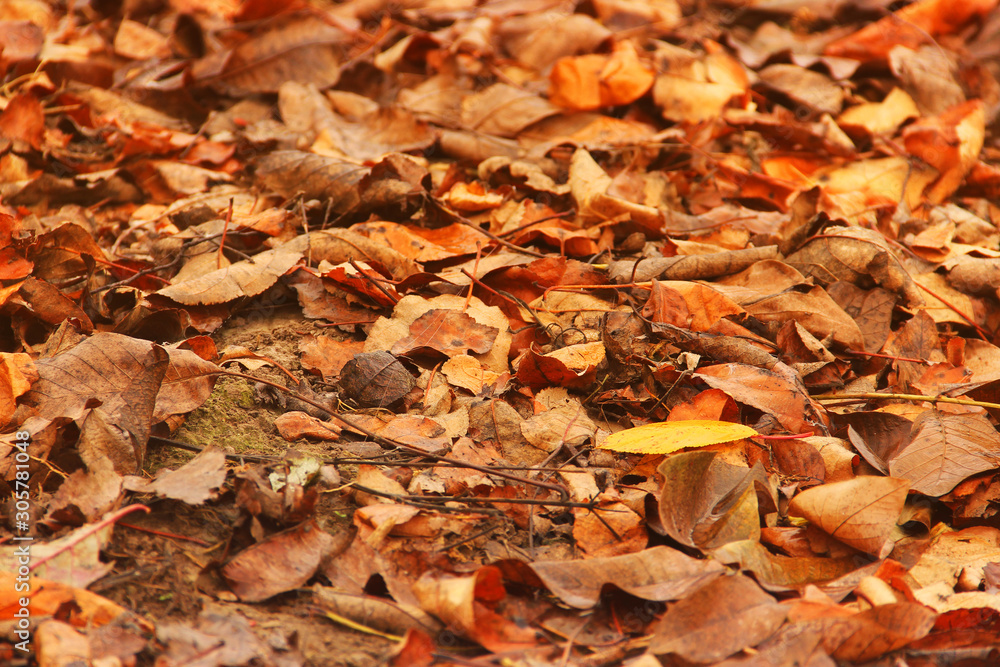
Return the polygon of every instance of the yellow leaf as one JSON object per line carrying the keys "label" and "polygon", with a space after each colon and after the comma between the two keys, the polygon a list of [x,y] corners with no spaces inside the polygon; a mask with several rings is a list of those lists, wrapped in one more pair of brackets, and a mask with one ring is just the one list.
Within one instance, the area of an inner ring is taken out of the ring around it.
{"label": "yellow leaf", "polygon": [[631,453],[656,454],[664,454],[691,447],[701,447],[734,441],[759,435],[753,428],[735,423],[710,420],[684,420],[651,424],[621,431],[610,435],[599,447],[605,449]]}

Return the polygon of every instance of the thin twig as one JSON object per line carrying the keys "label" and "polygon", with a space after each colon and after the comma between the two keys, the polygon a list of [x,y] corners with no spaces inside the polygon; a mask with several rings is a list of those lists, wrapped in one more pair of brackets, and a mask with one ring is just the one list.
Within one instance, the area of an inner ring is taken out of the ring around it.
{"label": "thin twig", "polygon": [[832,400],[865,399],[869,400],[890,399],[916,401],[937,402],[996,409],[1000,409],[1000,404],[996,403],[955,398],[943,396],[929,396],[912,394],[882,393],[873,392],[869,393],[855,393],[816,395],[810,397],[817,400]]}
{"label": "thin twig", "polygon": [[397,304],[400,300],[399,297],[386,290],[379,282],[369,275],[352,259],[349,260],[350,264],[362,277],[373,285],[387,297],[393,304]]}
{"label": "thin twig", "polygon": [[523,248],[512,243],[489,231],[484,229],[477,224],[461,215],[446,205],[438,201],[437,202],[441,209],[453,217],[460,223],[486,236],[495,242],[513,251],[535,257],[540,258],[546,258],[546,255]]}

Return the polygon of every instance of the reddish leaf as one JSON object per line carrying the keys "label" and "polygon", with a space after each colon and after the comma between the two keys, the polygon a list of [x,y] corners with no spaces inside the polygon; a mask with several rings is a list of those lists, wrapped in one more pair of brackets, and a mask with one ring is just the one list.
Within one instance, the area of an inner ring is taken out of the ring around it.
{"label": "reddish leaf", "polygon": [[262,542],[240,553],[223,567],[221,572],[237,596],[244,601],[262,601],[280,593],[301,587],[312,577],[321,561],[332,550],[333,538],[321,529],[313,519],[291,529],[274,535]]}
{"label": "reddish leaf", "polygon": [[415,320],[410,326],[410,335],[396,342],[390,350],[393,354],[415,354],[426,348],[451,357],[470,351],[479,354],[484,354],[491,349],[498,333],[498,329],[480,324],[471,317],[462,312],[441,309],[429,311]]}

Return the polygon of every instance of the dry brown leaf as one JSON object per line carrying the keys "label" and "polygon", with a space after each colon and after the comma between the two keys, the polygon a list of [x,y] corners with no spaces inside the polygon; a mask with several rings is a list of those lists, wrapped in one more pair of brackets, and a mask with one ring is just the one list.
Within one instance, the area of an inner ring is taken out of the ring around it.
{"label": "dry brown leaf", "polygon": [[399,635],[405,634],[409,629],[418,629],[431,633],[437,633],[442,629],[439,621],[419,609],[374,596],[345,593],[328,586],[317,585],[312,588],[314,598],[323,609],[378,631]]}
{"label": "dry brown leaf", "polygon": [[1000,562],[1000,531],[993,527],[977,526],[958,531],[945,531],[931,538],[929,547],[922,553],[918,561],[910,570],[910,573],[920,587],[929,587],[942,582],[950,589],[955,586],[962,571],[966,568],[971,570],[980,569],[991,562]]}
{"label": "dry brown leaf", "polygon": [[585,14],[565,12],[554,3],[547,3],[545,10],[539,12],[537,6],[523,16],[512,16],[501,22],[498,28],[499,34],[509,46],[509,52],[521,64],[539,71],[545,71],[560,58],[592,51],[613,34],[611,30],[596,19]]}
{"label": "dry brown leaf", "polygon": [[1000,467],[1000,436],[991,422],[981,414],[951,415],[934,410],[928,410],[913,422],[909,441],[888,460],[891,476],[911,480],[911,489],[929,496],[941,496],[951,491],[959,482],[975,474]]}
{"label": "dry brown leaf", "polygon": [[329,336],[323,335],[317,336],[305,335],[299,343],[299,349],[302,354],[301,363],[307,371],[318,373],[326,382],[340,374],[344,365],[356,355],[363,352],[364,345],[361,341],[345,340],[337,340]]}
{"label": "dry brown leaf", "polygon": [[760,521],[755,481],[763,474],[761,470],[731,465],[716,458],[717,453],[710,451],[693,451],[675,454],[669,457],[660,465],[659,470],[665,481],[659,499],[659,518],[664,531],[674,539],[683,544],[702,549],[710,549],[735,541],[760,538]]}
{"label": "dry brown leaf", "polygon": [[504,137],[515,137],[524,128],[542,119],[557,113],[559,109],[547,101],[522,89],[517,88],[504,83],[497,83],[477,93],[463,97],[461,104],[461,121],[464,128],[489,135]]}
{"label": "dry brown leaf", "polygon": [[821,408],[811,400],[801,383],[796,381],[790,369],[783,373],[779,363],[770,364],[773,370],[736,363],[702,367],[694,375],[700,378],[710,386],[725,392],[739,402],[745,403],[776,417],[781,424],[792,433],[812,432],[823,429]]}
{"label": "dry brown leaf", "polygon": [[938,114],[967,101],[966,93],[959,79],[959,59],[957,54],[949,50],[941,49],[931,44],[926,44],[915,49],[900,45],[894,46],[889,52],[889,66],[912,98],[918,111],[928,115]]}
{"label": "dry brown leaf", "polygon": [[656,55],[665,73],[658,76],[653,88],[653,97],[665,119],[678,122],[698,123],[720,116],[732,99],[745,94],[749,87],[749,77],[738,62],[716,46],[712,52],[702,57],[687,50],[661,43]]}
{"label": "dry brown leaf", "polygon": [[784,95],[796,103],[803,105],[812,112],[836,114],[841,111],[845,95],[843,89],[827,76],[805,68],[790,64],[776,64],[765,68],[758,73],[763,83],[770,88]]}
{"label": "dry brown leaf", "polygon": [[29,356],[22,353],[0,353],[0,429],[8,424],[14,413],[16,399],[29,391],[32,382],[36,381],[39,377],[37,369]]}
{"label": "dry brown leaf", "polygon": [[323,531],[314,519],[287,530],[276,534],[238,554],[221,568],[221,573],[237,596],[243,601],[254,602],[265,600],[280,593],[301,587],[313,576],[321,561],[333,549],[334,539],[329,534]]}
{"label": "dry brown leaf", "polygon": [[[152,347],[150,343],[121,335],[102,332],[55,356],[35,362],[40,378],[24,398],[25,402],[35,407],[40,415],[47,419],[65,418],[77,419],[83,415],[90,400],[97,399],[106,413],[119,415],[127,411],[127,395],[136,378],[142,375],[143,359]],[[216,365],[203,360],[191,351],[167,348],[170,363],[156,397],[156,406],[152,415],[152,424],[161,421],[169,415],[186,413],[201,405],[210,393],[219,369]]]}
{"label": "dry brown leaf", "polygon": [[715,579],[669,608],[667,612],[654,628],[649,650],[657,655],[674,654],[693,662],[714,662],[725,658],[739,651],[753,647],[774,633],[786,619],[787,610],[749,578],[738,574]]}
{"label": "dry brown leaf", "polygon": [[549,590],[566,604],[579,609],[587,609],[596,605],[605,586],[614,585],[637,597],[649,600],[662,601],[679,599],[724,573],[717,562],[694,559],[676,550],[661,545],[632,554],[612,557],[570,561],[537,561],[528,565]]}
{"label": "dry brown leaf", "polygon": [[324,441],[334,441],[339,439],[341,428],[335,424],[327,422],[300,411],[290,411],[282,414],[274,419],[274,425],[281,437],[289,441],[293,441],[303,438],[311,438]]}
{"label": "dry brown leaf", "polygon": [[128,490],[143,493],[153,493],[159,496],[179,500],[190,505],[200,505],[211,499],[217,497],[219,489],[223,486],[227,475],[225,454],[219,447],[209,446],[177,470],[163,470],[152,480],[136,477],[126,478],[125,486]]}
{"label": "dry brown leaf", "polygon": [[193,69],[194,77],[225,94],[240,97],[256,93],[275,93],[289,80],[312,84],[321,89],[331,86],[337,82],[340,76],[339,48],[347,36],[344,32],[324,21],[319,21],[306,14],[291,13],[261,24],[258,34],[244,41],[230,51],[219,51],[198,62]]}
{"label": "dry brown leaf", "polygon": [[908,152],[935,168],[942,175],[926,193],[927,199],[934,204],[940,203],[957,189],[976,162],[983,146],[985,133],[985,110],[981,100],[973,100],[950,109],[936,117],[921,119],[903,130],[903,141]]}
{"label": "dry brown leaf", "polygon": [[803,491],[794,497],[789,507],[789,512],[794,515],[804,517],[830,535],[850,546],[881,558],[885,557],[893,547],[891,536],[904,506],[909,486],[908,480],[889,477],[875,477],[867,476],[839,482],[826,484]]}
{"label": "dry brown leaf", "polygon": [[714,278],[737,273],[746,269],[759,261],[778,257],[777,246],[759,247],[706,255],[681,255],[673,257],[645,259],[638,262],[627,260],[612,262],[609,268],[609,274],[614,281],[619,283],[642,282],[653,279],[677,281]]}
{"label": "dry brown leaf", "polygon": [[[55,581],[49,581],[39,577],[32,577],[32,585],[36,592],[30,596],[28,608],[33,617],[41,618],[55,615],[60,608],[67,604],[73,604],[76,612],[69,617],[75,627],[101,627],[123,616],[130,617],[147,631],[153,627],[141,617],[132,615],[128,610],[93,592]],[[0,581],[6,594],[1,598],[6,612],[3,616],[4,620],[12,621],[14,612],[17,608],[16,572],[4,570],[0,572]]]}
{"label": "dry brown leaf", "polygon": [[974,0],[957,8],[945,0],[923,0],[907,6],[852,34],[837,40],[828,45],[824,51],[826,55],[866,61],[885,57],[896,45],[917,46],[934,41],[935,37],[955,32],[968,22],[985,16],[995,8],[997,0]]}
{"label": "dry brown leaf", "polygon": [[259,158],[255,174],[263,187],[290,198],[301,194],[308,198],[330,200],[333,210],[341,213],[353,210],[360,204],[359,183],[371,170],[356,163],[306,152],[286,150],[270,152]]}
{"label": "dry brown leaf", "polygon": [[530,349],[525,351],[515,363],[517,378],[524,384],[538,388],[555,385],[570,388],[583,388],[593,383],[597,367],[605,360],[606,349],[603,343],[583,343],[564,347],[547,354],[539,354]]}
{"label": "dry brown leaf", "polygon": [[449,382],[455,386],[468,390],[473,394],[479,394],[485,386],[493,385],[498,380],[498,374],[483,367],[478,360],[468,354],[461,354],[452,357],[442,365],[441,372],[447,377]]}
{"label": "dry brown leaf", "polygon": [[[93,522],[121,504],[123,486],[122,479],[114,468],[110,460],[98,459],[88,463],[87,470],[78,470],[71,474],[59,487],[48,504],[47,520],[70,524],[78,521]],[[91,441],[95,439],[93,432],[98,430],[102,435],[119,436],[119,445],[131,450],[131,442],[120,442],[125,439],[117,428],[108,428],[106,424],[100,424],[101,428],[94,428],[90,425],[101,418],[97,412],[92,412],[85,421],[81,439],[81,445],[86,438]],[[133,458],[129,472],[136,471]]]}
{"label": "dry brown leaf", "polygon": [[539,463],[564,445],[581,446],[593,437],[596,431],[596,426],[578,400],[570,399],[522,422],[520,428],[524,438],[536,450],[533,464]]}
{"label": "dry brown leaf", "polygon": [[464,297],[444,295],[427,299],[414,295],[405,296],[394,306],[392,318],[380,317],[373,326],[365,343],[366,352],[391,349],[397,342],[410,334],[410,325],[429,310],[444,309],[464,312],[481,325],[496,328],[498,333],[491,350],[481,355],[474,355],[488,369],[501,374],[510,368],[507,358],[511,343],[510,328],[507,318],[500,309],[494,306],[487,306],[475,296],[468,302]]}
{"label": "dry brown leaf", "polygon": [[883,236],[871,230],[842,227],[825,230],[823,237],[811,241],[800,250],[789,256],[785,261],[807,275],[813,275],[825,282],[841,281],[856,283],[866,278],[873,280],[886,290],[900,295],[909,304],[919,305],[923,303],[923,297],[906,270],[902,266]]}
{"label": "dry brown leaf", "polygon": [[857,128],[862,128],[872,135],[891,134],[904,122],[909,119],[918,117],[920,113],[912,98],[899,88],[893,88],[881,102],[859,104],[844,111],[838,118],[838,123],[846,129]]}
{"label": "dry brown leaf", "polygon": [[301,253],[282,248],[263,252],[251,258],[214,271],[203,276],[161,289],[156,294],[185,305],[211,305],[229,302],[241,298],[257,296],[269,288],[301,259]]}
{"label": "dry brown leaf", "polygon": [[[599,504],[594,509],[574,508],[573,536],[579,549],[587,557],[610,557],[640,552],[646,547],[649,541],[645,518],[623,502],[616,490],[599,494],[595,492],[583,502],[595,501]],[[601,517],[596,516],[598,512],[603,512]]]}
{"label": "dry brown leaf", "polygon": [[807,292],[788,291],[773,297],[762,299],[745,305],[746,311],[763,322],[795,322],[820,339],[830,339],[847,349],[859,350],[864,349],[865,342],[862,332],[854,319],[841,309],[822,287],[814,287]]}
{"label": "dry brown leaf", "polygon": [[551,69],[549,98],[554,104],[576,110],[597,109],[601,107],[629,104],[641,97],[653,86],[655,74],[639,61],[637,52],[632,42],[619,42],[610,56],[594,54],[561,59]]}
{"label": "dry brown leaf", "polygon": [[410,392],[417,384],[410,373],[392,354],[382,351],[358,353],[343,366],[339,383],[345,399],[356,401],[361,407],[386,407],[398,401]]}
{"label": "dry brown leaf", "polygon": [[438,309],[428,311],[410,323],[410,335],[395,342],[389,351],[395,355],[415,355],[430,350],[452,357],[469,352],[484,354],[492,348],[499,332],[498,328],[480,324],[467,314],[455,310]]}
{"label": "dry brown leaf", "polygon": [[745,310],[727,297],[708,286],[697,283],[668,280],[664,281],[654,280],[649,298],[642,312],[643,317],[654,322],[664,323],[699,332],[706,331],[724,317],[743,314]]}
{"label": "dry brown leaf", "polygon": [[901,415],[875,411],[858,411],[843,416],[848,425],[848,436],[852,444],[867,462],[884,474],[889,475],[889,461],[905,446],[910,442],[912,422]]}
{"label": "dry brown leaf", "polygon": [[635,203],[608,193],[614,181],[594,159],[588,151],[581,148],[575,151],[571,159],[569,181],[572,196],[579,210],[579,215],[584,223],[594,224],[626,215],[631,216],[633,222],[653,233],[659,234],[664,220],[664,213],[655,207]]}
{"label": "dry brown leaf", "polygon": [[785,556],[773,554],[760,542],[753,540],[744,540],[729,543],[711,551],[713,559],[725,564],[737,564],[741,570],[751,573],[763,588],[773,592],[784,592],[790,590],[801,590],[810,585],[820,585],[846,575],[858,569],[859,563],[857,558],[850,556],[836,558],[815,556]]}
{"label": "dry brown leaf", "polygon": [[492,566],[484,566],[471,575],[457,577],[427,573],[418,580],[413,589],[423,609],[442,620],[449,628],[466,636],[492,651],[524,650],[537,642],[534,630],[518,626],[514,621],[499,614],[491,608],[507,596],[502,583],[500,570]]}
{"label": "dry brown leaf", "polygon": [[[844,615],[839,607],[833,607],[830,614],[824,617],[803,619],[797,622],[822,631],[824,649],[835,659],[851,661],[868,661],[900,648],[926,635],[934,625],[936,613],[923,605],[910,602],[904,602],[878,606],[853,615]],[[789,615],[789,620],[797,621],[794,608]]]}
{"label": "dry brown leaf", "polygon": [[863,351],[874,352],[880,350],[888,337],[891,329],[892,315],[897,299],[894,295],[880,288],[865,290],[846,282],[837,282],[829,287],[827,291],[843,310],[849,314],[861,331],[865,341]]}

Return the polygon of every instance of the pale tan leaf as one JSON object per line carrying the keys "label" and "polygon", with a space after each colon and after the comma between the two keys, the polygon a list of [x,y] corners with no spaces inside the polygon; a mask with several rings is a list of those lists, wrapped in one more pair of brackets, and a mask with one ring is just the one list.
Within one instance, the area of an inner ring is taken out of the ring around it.
{"label": "pale tan leaf", "polygon": [[993,424],[984,416],[975,414],[951,415],[935,410],[929,410],[916,419],[912,426],[910,440],[888,463],[891,476],[910,479],[913,490],[931,496],[940,496],[949,492],[962,480],[978,473],[1000,467],[1000,435]]}
{"label": "pale tan leaf", "polygon": [[830,535],[850,546],[879,557],[884,557],[892,547],[891,536],[905,504],[909,483],[906,479],[866,476],[840,482],[826,484],[803,491],[793,498],[789,508],[789,514],[804,517]]}
{"label": "pale tan leaf", "polygon": [[284,248],[279,248],[263,252],[249,259],[238,262],[200,277],[161,289],[156,293],[184,305],[208,305],[228,302],[239,298],[252,297],[264,292],[299,261],[301,254]]}

